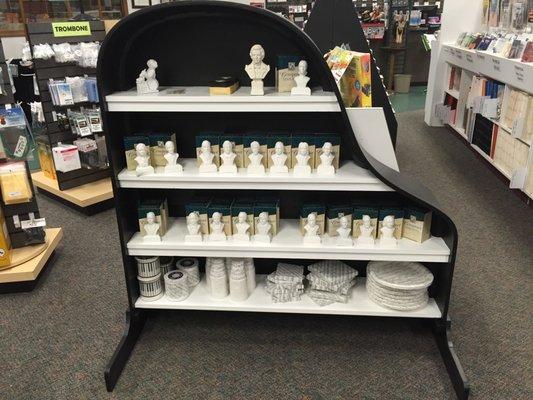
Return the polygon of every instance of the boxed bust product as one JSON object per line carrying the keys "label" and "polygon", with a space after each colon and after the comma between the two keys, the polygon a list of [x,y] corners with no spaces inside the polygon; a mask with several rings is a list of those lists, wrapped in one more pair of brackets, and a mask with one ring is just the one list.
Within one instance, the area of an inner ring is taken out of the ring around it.
{"label": "boxed bust product", "polygon": [[250,163],[249,156],[252,152],[251,148],[250,146],[252,142],[256,141],[260,144],[260,148],[259,152],[263,155],[262,163],[265,168],[267,167],[267,139],[265,134],[259,133],[254,133],[250,132],[245,134],[243,138],[244,156],[244,167],[248,167]]}
{"label": "boxed bust product", "polygon": [[81,169],[81,163],[79,153],[77,146],[70,144],[59,144],[52,148],[52,153],[56,170],[64,173],[75,170]]}
{"label": "boxed bust product", "polygon": [[148,222],[146,217],[149,212],[153,212],[156,218],[156,222],[160,225],[158,232],[160,236],[164,236],[168,230],[169,217],[168,210],[168,205],[166,197],[165,199],[149,199],[141,200],[138,206],[138,213],[140,232],[142,236],[146,236],[146,232],[143,226]]}
{"label": "boxed bust product", "polygon": [[332,144],[332,153],[334,157],[332,164],[337,171],[339,167],[340,155],[340,135],[333,133],[321,133],[315,135],[315,163],[314,168],[316,169],[321,163],[320,157],[323,151],[322,148],[325,143],[328,142]]}
{"label": "boxed bust product", "polygon": [[232,236],[232,228],[231,207],[232,201],[229,199],[217,198],[219,199],[213,199],[210,203],[208,209],[209,224],[211,225],[213,215],[216,211],[222,214],[221,222],[222,221],[224,225],[224,233],[228,236]]}
{"label": "boxed bust product", "polygon": [[192,212],[197,212],[199,216],[199,221],[201,233],[205,235],[209,234],[208,212],[208,208],[212,198],[205,196],[194,196],[185,206],[185,216],[187,216]]}
{"label": "boxed bust product", "polygon": [[290,168],[294,168],[297,163],[296,157],[298,153],[298,147],[301,142],[304,142],[308,144],[309,154],[310,158],[308,164],[311,168],[315,168],[315,158],[316,154],[315,139],[315,135],[311,133],[307,134],[303,133],[292,134],[291,140],[292,156],[292,160]]}
{"label": "boxed bust product", "polygon": [[380,205],[379,213],[378,230],[378,240],[381,236],[381,232],[380,230],[383,225],[383,220],[386,216],[391,215],[395,218],[395,226],[394,237],[397,239],[401,239],[402,235],[403,225],[404,211],[403,207],[399,204],[389,203],[385,205]]}
{"label": "boxed bust product", "polygon": [[326,219],[326,231],[330,237],[338,236],[337,230],[340,226],[340,218],[345,217],[348,219],[350,228],[352,225],[352,208],[350,203],[348,202],[339,201],[327,206]]}
{"label": "boxed bust product", "polygon": [[25,203],[29,202],[33,196],[32,188],[30,186],[25,162],[20,161],[10,162],[0,165],[0,186],[3,204],[7,205]]}
{"label": "boxed bust product", "polygon": [[236,225],[238,221],[238,216],[240,212],[245,212],[247,215],[247,223],[250,225],[249,232],[251,236],[255,233],[254,218],[254,200],[250,198],[243,198],[234,200],[231,206],[232,224],[232,230],[235,234],[237,232]]}
{"label": "boxed bust product", "polygon": [[239,134],[225,134],[220,136],[219,143],[220,155],[223,151],[223,143],[227,140],[231,142],[233,146],[233,151],[236,155],[235,161],[235,165],[239,168],[244,167],[244,153],[243,140],[243,136]]}
{"label": "boxed bust product", "polygon": [[148,136],[127,136],[123,138],[125,155],[126,157],[126,166],[128,170],[135,170],[137,166],[137,162],[135,161],[136,155],[136,151],[135,147],[138,143],[142,143],[146,145],[149,149],[150,142]]}
{"label": "boxed bust product", "polygon": [[325,232],[325,219],[326,209],[325,205],[321,202],[309,202],[302,205],[300,213],[300,232],[303,236],[306,233],[304,228],[307,223],[308,215],[312,213],[316,213],[316,223],[320,226],[319,233],[322,236]]}
{"label": "boxed bust product", "polygon": [[377,229],[379,213],[379,207],[368,204],[364,204],[360,202],[352,203],[353,207],[352,214],[353,221],[352,228],[352,236],[357,239],[360,235],[360,228],[363,223],[363,216],[368,215],[371,221],[371,225],[373,228],[373,238],[377,238]]}
{"label": "boxed bust product", "polygon": [[279,201],[277,198],[269,197],[265,197],[258,199],[254,202],[254,230],[257,225],[259,221],[259,215],[263,212],[267,212],[269,216],[269,221],[271,225],[271,233],[273,237],[278,233],[280,226],[280,216]]}
{"label": "boxed bust product", "polygon": [[211,152],[213,155],[213,162],[218,168],[220,165],[220,148],[219,143],[220,133],[201,133],[196,136],[196,144],[197,164],[198,168],[202,163],[200,156],[202,147],[202,143],[205,141],[209,141],[211,146]]}
{"label": "boxed bust product", "polygon": [[175,133],[164,134],[158,133],[160,134],[151,134],[149,137],[150,150],[151,164],[154,168],[160,166],[166,166],[167,162],[164,156],[166,154],[165,143],[168,141],[173,141],[175,150],[177,153],[176,142],[176,137]]}
{"label": "boxed bust product", "polygon": [[291,135],[288,133],[272,133],[267,135],[267,148],[268,159],[267,163],[269,168],[273,166],[272,156],[275,152],[275,146],[277,142],[282,142],[284,146],[284,153],[287,157],[285,163],[288,168],[291,168],[292,161],[291,144]]}
{"label": "boxed bust product", "polygon": [[402,237],[421,243],[430,238],[431,234],[430,229],[431,231],[432,212],[415,206],[409,206],[404,209],[404,216]]}
{"label": "boxed bust product", "polygon": [[290,92],[293,87],[295,87],[295,83],[294,78],[298,76],[298,69],[297,67],[301,57],[294,55],[278,55],[277,60],[275,78],[275,85],[278,92]]}

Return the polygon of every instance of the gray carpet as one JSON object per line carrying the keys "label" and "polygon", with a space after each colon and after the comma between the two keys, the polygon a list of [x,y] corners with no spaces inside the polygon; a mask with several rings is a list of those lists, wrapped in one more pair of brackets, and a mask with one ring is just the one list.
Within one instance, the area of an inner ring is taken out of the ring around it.
{"label": "gray carpet", "polygon": [[[127,301],[118,243],[114,210],[91,217],[85,217],[41,196],[39,204],[50,225],[64,227],[65,236],[53,264],[33,293],[0,296],[0,399],[301,399],[309,400],[356,399],[454,399],[453,390],[433,339],[419,323],[394,319],[346,318],[210,313],[177,313],[160,315],[147,325],[113,393],[106,393],[103,377],[104,368],[121,337]],[[418,178],[435,192],[458,226],[460,241],[451,308],[454,343],[472,387],[472,399],[533,399],[531,324],[531,286],[533,255],[533,214],[489,170],[445,128],[428,129],[423,123],[421,111],[399,114],[398,158],[403,172]]]}

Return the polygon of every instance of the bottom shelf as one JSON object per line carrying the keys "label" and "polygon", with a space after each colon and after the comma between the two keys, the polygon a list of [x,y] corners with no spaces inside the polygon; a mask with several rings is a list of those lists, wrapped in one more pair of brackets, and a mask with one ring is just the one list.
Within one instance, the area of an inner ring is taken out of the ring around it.
{"label": "bottom shelf", "polygon": [[347,304],[335,303],[321,308],[305,294],[301,301],[286,303],[273,303],[269,295],[266,291],[266,275],[256,275],[257,287],[245,302],[234,302],[229,297],[222,299],[213,299],[208,291],[205,279],[200,282],[187,299],[181,302],[172,301],[166,295],[155,301],[147,301],[141,298],[137,299],[135,304],[136,308],[155,309],[178,309],[224,311],[247,312],[291,313],[308,314],[349,315],[365,316],[388,317],[431,318],[441,318],[441,313],[434,299],[430,299],[426,307],[412,311],[397,311],[379,306],[368,298],[365,286],[365,278],[357,278],[357,282],[352,291],[350,299]]}

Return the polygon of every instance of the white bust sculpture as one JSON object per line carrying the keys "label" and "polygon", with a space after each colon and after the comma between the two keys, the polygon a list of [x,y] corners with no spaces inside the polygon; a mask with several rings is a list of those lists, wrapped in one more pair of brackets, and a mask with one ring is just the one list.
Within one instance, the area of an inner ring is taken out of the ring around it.
{"label": "white bust sculpture", "polygon": [[357,245],[374,245],[375,240],[374,239],[374,228],[371,223],[371,219],[369,215],[363,215],[362,220],[363,221],[359,228],[360,234],[357,240]]}
{"label": "white bust sculpture", "polygon": [[395,226],[395,219],[393,215],[387,215],[383,220],[382,226],[380,230],[381,234],[380,239],[380,245],[389,247],[397,245],[397,240],[394,236]]}
{"label": "white bust sculpture", "polygon": [[334,146],[329,142],[325,142],[322,148],[322,153],[320,156],[320,163],[317,168],[317,175],[330,176],[335,174],[335,169],[332,164],[335,157],[332,151]]}
{"label": "white bust sculpture", "polygon": [[136,78],[137,93],[140,94],[157,93],[158,91],[159,84],[156,78],[156,69],[158,65],[156,61],[150,58],[147,62],[147,68],[142,70],[137,79]]}
{"label": "white bust sculpture", "polygon": [[166,155],[165,153],[164,157],[167,162],[165,169],[165,173],[180,173],[184,170],[181,165],[177,163],[178,157],[179,159],[179,154],[175,152],[175,147],[173,141],[167,141],[165,144]]}
{"label": "white bust sculpture", "polygon": [[199,167],[199,173],[208,173],[217,172],[217,166],[213,163],[214,155],[211,151],[211,144],[208,140],[204,140],[202,143],[200,152],[199,156],[201,163]]}
{"label": "white bust sculpture", "polygon": [[309,152],[309,148],[308,143],[304,142],[300,142],[298,146],[298,151],[296,157],[297,164],[294,167],[294,175],[301,176],[309,176],[311,173],[311,168],[308,163],[310,158]]}
{"label": "white bust sculpture", "polygon": [[320,227],[316,221],[316,213],[310,213],[307,218],[307,223],[304,227],[305,232],[303,240],[303,244],[316,244],[321,243],[321,238],[319,232]]}
{"label": "white bust sculpture", "polygon": [[233,151],[233,143],[228,140],[224,140],[222,147],[222,151],[220,156],[222,164],[219,168],[219,172],[224,173],[233,173],[233,174],[237,173],[237,168],[235,162],[236,155]]}
{"label": "white bust sculpture", "polygon": [[150,157],[149,153],[148,148],[144,143],[139,143],[135,145],[136,152],[136,156],[134,160],[137,164],[136,171],[136,175],[139,176],[154,173],[154,169],[150,164]]}
{"label": "white bust sculpture", "polygon": [[275,143],[274,151],[271,156],[271,159],[273,164],[270,168],[270,173],[275,174],[284,174],[288,173],[288,168],[285,164],[288,157],[285,153],[285,148],[284,144],[280,141]]}
{"label": "white bust sculpture", "polygon": [[291,89],[291,95],[307,95],[307,96],[311,95],[311,89],[307,85],[310,79],[307,75],[307,63],[305,60],[301,60],[298,65],[298,75],[294,79],[296,86]]}
{"label": "white bust sculpture", "polygon": [[202,235],[200,231],[201,226],[199,223],[199,216],[198,212],[192,212],[186,217],[188,234],[184,237],[186,242],[202,242]]}
{"label": "white bust sculpture", "polygon": [[256,224],[256,233],[253,239],[258,242],[270,243],[271,239],[271,234],[270,232],[272,227],[269,221],[269,214],[266,212],[261,212],[258,217],[258,221]]}
{"label": "white bust sculpture", "polygon": [[340,221],[340,226],[337,230],[338,236],[337,241],[337,245],[342,246],[352,246],[353,244],[352,240],[350,237],[351,230],[350,223],[349,219],[345,216],[344,216],[340,218],[339,223]]}
{"label": "white bust sculpture", "polygon": [[146,234],[143,238],[144,241],[155,242],[160,242],[161,238],[159,234],[159,229],[160,225],[156,222],[156,218],[154,212],[148,212],[146,215],[146,222],[144,225],[144,229]]}
{"label": "white bust sculpture", "polygon": [[251,47],[250,52],[251,63],[245,66],[245,70],[251,80],[251,95],[264,95],[264,91],[263,80],[267,74],[270,70],[270,66],[264,63],[263,62],[265,56],[265,52],[262,46],[258,44],[256,44]]}
{"label": "white bust sculpture", "polygon": [[210,232],[209,241],[226,241],[226,235],[224,231],[224,224],[222,220],[222,214],[219,212],[214,212],[211,219],[210,226]]}
{"label": "white bust sculpture", "polygon": [[258,141],[254,141],[250,143],[251,153],[247,156],[250,162],[247,168],[247,173],[255,175],[265,175],[265,170],[264,166],[262,162],[263,156],[260,152],[260,145]]}
{"label": "white bust sculpture", "polygon": [[238,219],[235,225],[237,232],[233,236],[233,240],[239,242],[250,242],[250,235],[249,231],[250,225],[247,221],[247,212],[241,211],[238,215]]}

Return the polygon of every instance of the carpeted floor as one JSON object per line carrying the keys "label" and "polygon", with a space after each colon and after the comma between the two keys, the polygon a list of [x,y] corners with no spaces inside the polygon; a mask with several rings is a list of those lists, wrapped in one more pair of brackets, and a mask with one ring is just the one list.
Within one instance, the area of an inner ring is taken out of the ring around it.
{"label": "carpeted floor", "polygon": [[[38,203],[50,226],[63,226],[65,235],[53,265],[32,293],[0,296],[0,399],[210,399],[278,399],[282,400],[379,399],[454,399],[454,393],[433,339],[419,323],[395,319],[346,318],[214,313],[177,313],[160,315],[147,325],[113,393],[105,392],[103,370],[121,336],[127,301],[118,243],[114,210],[91,217],[85,217],[41,196]],[[418,178],[434,191],[457,224],[460,236],[451,310],[454,343],[472,387],[472,399],[533,399],[531,323],[531,292],[533,253],[533,213],[445,128],[426,128],[421,111],[399,114],[398,157],[402,171]]]}

